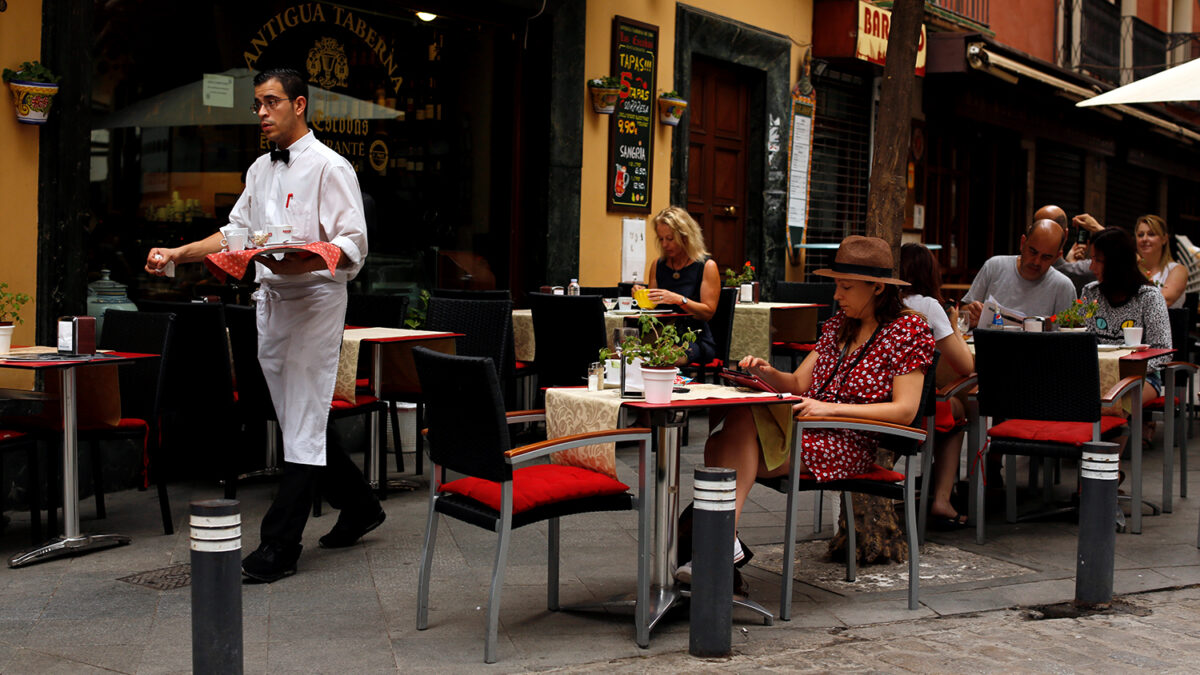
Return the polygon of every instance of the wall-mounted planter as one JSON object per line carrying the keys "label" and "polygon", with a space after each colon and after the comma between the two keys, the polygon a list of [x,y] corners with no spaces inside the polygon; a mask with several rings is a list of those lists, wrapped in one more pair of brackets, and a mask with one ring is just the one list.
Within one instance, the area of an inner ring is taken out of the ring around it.
{"label": "wall-mounted planter", "polygon": [[22,123],[39,125],[44,124],[47,120],[53,97],[59,90],[59,84],[12,80],[8,83],[13,96],[15,110],[18,121]]}
{"label": "wall-mounted planter", "polygon": [[658,100],[658,108],[660,123],[670,126],[677,126],[689,103],[685,100],[676,98],[661,96]]}
{"label": "wall-mounted planter", "polygon": [[591,97],[594,112],[601,114],[613,114],[621,91],[621,87],[604,87],[589,85],[589,90]]}

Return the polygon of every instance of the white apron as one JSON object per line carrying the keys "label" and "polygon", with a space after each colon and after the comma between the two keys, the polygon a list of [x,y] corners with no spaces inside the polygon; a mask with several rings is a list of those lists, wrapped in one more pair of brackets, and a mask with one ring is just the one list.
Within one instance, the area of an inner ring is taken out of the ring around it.
{"label": "white apron", "polygon": [[347,292],[345,284],[314,277],[311,283],[278,285],[263,284],[253,297],[257,300],[258,356],[283,433],[285,462],[321,466],[326,465],[326,427],[333,395],[344,326]]}

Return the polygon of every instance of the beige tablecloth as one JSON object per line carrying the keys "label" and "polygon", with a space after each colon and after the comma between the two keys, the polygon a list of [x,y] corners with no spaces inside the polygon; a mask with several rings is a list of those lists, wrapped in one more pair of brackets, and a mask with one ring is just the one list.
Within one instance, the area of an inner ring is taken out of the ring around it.
{"label": "beige tablecloth", "polygon": [[730,347],[730,362],[735,363],[747,355],[754,355],[769,360],[772,340],[784,341],[813,342],[816,338],[816,305],[788,303],[761,302],[757,303],[739,303],[735,307]]}
{"label": "beige tablecloth", "polygon": [[[410,349],[415,344],[423,344],[428,347],[430,341],[449,342],[450,347],[448,353],[453,353],[453,338],[446,338],[445,331],[427,331],[411,329],[379,328],[357,328],[344,331],[333,398],[355,403],[356,382],[361,342],[366,339],[389,338],[403,338],[405,340],[396,342],[395,346]],[[443,344],[441,348],[430,346],[440,351],[447,352]]]}
{"label": "beige tablecloth", "polygon": [[[583,388],[551,388],[546,391],[546,410],[547,438],[554,438],[581,433],[614,429],[618,428],[621,406],[624,401],[616,388],[599,391],[589,391]],[[584,467],[616,478],[614,443],[604,443],[554,453],[550,458],[553,463]],[[704,384],[691,384],[687,393],[673,393],[672,401],[688,400],[774,397],[774,394],[748,391],[738,388]]]}

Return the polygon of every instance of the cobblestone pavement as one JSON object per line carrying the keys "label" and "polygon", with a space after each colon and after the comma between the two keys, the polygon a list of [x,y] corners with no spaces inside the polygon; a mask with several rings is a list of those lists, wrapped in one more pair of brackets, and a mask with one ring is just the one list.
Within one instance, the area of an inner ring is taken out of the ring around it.
{"label": "cobblestone pavement", "polygon": [[759,640],[750,628],[735,641],[731,657],[720,659],[696,659],[684,652],[588,663],[548,671],[557,673],[610,672],[618,673],[667,672],[830,672],[955,673],[1114,673],[1118,672],[1195,673],[1200,667],[1200,586],[1141,594],[1124,598],[1130,611],[1095,614],[1076,618],[1034,619],[1038,612],[1019,608],[851,627],[771,634],[770,640]]}

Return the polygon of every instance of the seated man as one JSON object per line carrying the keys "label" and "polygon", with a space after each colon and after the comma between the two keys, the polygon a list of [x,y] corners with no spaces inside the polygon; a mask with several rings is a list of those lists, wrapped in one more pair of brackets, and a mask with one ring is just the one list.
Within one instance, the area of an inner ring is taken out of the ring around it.
{"label": "seated man", "polygon": [[1005,255],[995,256],[986,261],[964,298],[972,325],[977,325],[983,309],[983,303],[992,297],[1003,306],[1030,316],[1050,316],[1070,305],[1077,298],[1074,286],[1067,277],[1053,268],[1053,262],[1061,255],[1066,231],[1052,219],[1035,220],[1020,239],[1019,256]]}

